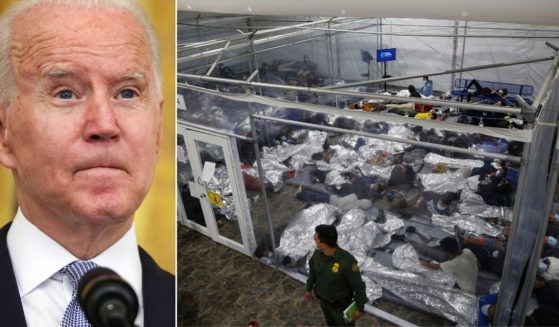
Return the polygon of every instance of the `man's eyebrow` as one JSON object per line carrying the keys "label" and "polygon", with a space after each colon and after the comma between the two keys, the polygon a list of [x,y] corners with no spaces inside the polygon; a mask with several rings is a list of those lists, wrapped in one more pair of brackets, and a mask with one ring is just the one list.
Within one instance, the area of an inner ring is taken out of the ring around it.
{"label": "man's eyebrow", "polygon": [[[41,75],[42,78],[51,78],[55,79],[60,78],[72,76],[76,75],[76,73],[70,70],[65,69],[58,67],[53,67],[44,70]],[[130,73],[125,75],[118,79],[118,82],[131,81],[135,80],[144,82],[146,79],[146,74],[143,72],[136,72]]]}
{"label": "man's eyebrow", "polygon": [[136,72],[128,74],[127,74],[118,79],[119,82],[132,81],[138,81],[145,82],[146,80],[146,74],[143,72]]}
{"label": "man's eyebrow", "polygon": [[61,78],[75,75],[75,73],[69,70],[58,67],[52,67],[47,69],[46,69],[41,73],[41,77],[44,78],[52,78],[56,79],[57,78]]}

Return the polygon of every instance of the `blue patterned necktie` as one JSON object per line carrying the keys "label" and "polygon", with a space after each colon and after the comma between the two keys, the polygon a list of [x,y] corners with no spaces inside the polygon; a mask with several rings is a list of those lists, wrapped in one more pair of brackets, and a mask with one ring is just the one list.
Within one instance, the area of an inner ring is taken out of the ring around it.
{"label": "blue patterned necktie", "polygon": [[89,327],[91,326],[80,306],[77,297],[78,283],[82,276],[90,270],[98,266],[95,263],[86,261],[74,261],[61,269],[60,272],[69,277],[73,284],[72,299],[65,311],[61,323],[61,327]]}

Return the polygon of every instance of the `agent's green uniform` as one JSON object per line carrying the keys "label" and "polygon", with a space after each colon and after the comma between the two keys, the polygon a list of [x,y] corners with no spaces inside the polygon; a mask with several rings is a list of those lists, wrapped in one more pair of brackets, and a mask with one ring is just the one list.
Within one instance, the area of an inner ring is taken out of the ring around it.
{"label": "agent's green uniform", "polygon": [[348,252],[338,247],[332,256],[327,256],[320,251],[315,250],[309,262],[310,269],[307,281],[307,291],[312,291],[313,287],[316,295],[321,301],[321,307],[329,326],[335,326],[354,325],[354,320],[347,324],[343,318],[343,310],[355,299],[358,311],[364,312],[364,306],[367,301],[365,290],[366,286],[362,280],[356,259]]}

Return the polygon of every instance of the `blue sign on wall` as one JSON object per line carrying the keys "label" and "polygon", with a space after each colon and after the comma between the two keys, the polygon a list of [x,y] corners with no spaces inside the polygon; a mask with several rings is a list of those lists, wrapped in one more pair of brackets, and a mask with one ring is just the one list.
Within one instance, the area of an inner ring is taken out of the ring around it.
{"label": "blue sign on wall", "polygon": [[391,48],[387,49],[378,49],[377,52],[377,62],[384,62],[389,61],[396,60],[396,48]]}

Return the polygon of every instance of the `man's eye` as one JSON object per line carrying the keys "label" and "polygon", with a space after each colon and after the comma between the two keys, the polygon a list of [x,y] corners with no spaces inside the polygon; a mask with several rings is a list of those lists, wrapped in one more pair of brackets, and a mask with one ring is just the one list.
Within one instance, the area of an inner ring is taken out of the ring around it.
{"label": "man's eye", "polygon": [[120,96],[121,98],[130,99],[135,97],[136,95],[137,97],[137,92],[132,89],[125,89],[120,91]]}
{"label": "man's eye", "polygon": [[70,90],[63,90],[59,92],[55,95],[60,99],[64,99],[66,100],[75,98],[75,97],[74,93]]}

